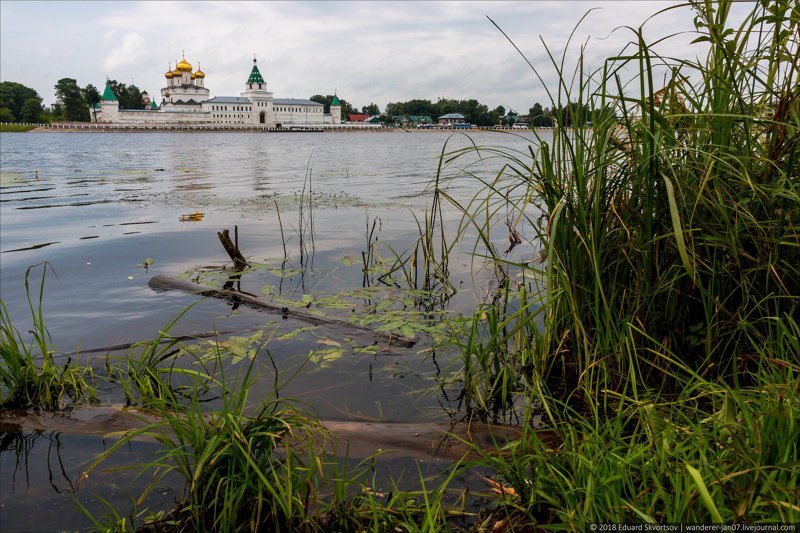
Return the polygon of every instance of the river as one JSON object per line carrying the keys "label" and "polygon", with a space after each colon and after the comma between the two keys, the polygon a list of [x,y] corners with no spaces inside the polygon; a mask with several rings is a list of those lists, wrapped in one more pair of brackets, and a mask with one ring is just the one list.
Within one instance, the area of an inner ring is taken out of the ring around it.
{"label": "river", "polygon": [[[153,338],[175,315],[195,303],[172,330],[173,335],[226,331],[245,336],[262,329],[271,335],[271,354],[280,373],[303,369],[281,389],[323,419],[398,422],[445,419],[457,412],[457,403],[438,382],[453,353],[437,348],[431,335],[418,328],[412,332],[420,341],[412,348],[376,353],[373,339],[323,326],[308,330],[306,323],[217,300],[198,301],[196,296],[175,291],[157,292],[147,285],[154,274],[212,279],[229,260],[217,237],[217,232],[238,226],[240,250],[255,266],[241,278],[242,289],[276,302],[311,302],[316,311],[347,320],[361,312],[380,312],[380,300],[401,302],[409,296],[400,287],[378,283],[379,270],[365,276],[364,265],[372,242],[386,263],[414,242],[432,197],[431,184],[438,172],[440,154],[476,145],[526,154],[534,138],[529,132],[398,132],[252,133],[0,133],[0,291],[16,328],[25,335],[31,324],[24,286],[26,269],[33,266],[30,286],[37,288],[45,261],[48,266],[43,299],[44,317],[56,351],[102,369],[106,352],[92,350]],[[53,482],[52,454],[58,435],[45,435],[47,444],[38,444],[37,467],[20,472],[20,448],[29,455],[36,446],[19,446],[26,436],[5,434],[0,456],[3,530],[24,530],[30,513],[56,499],[72,518],[58,524],[62,528],[82,527],[85,521],[64,498],[80,469],[60,468],[61,484]],[[467,247],[449,259],[450,282],[459,290],[441,311],[451,316],[469,313],[491,291],[492,277],[480,272]],[[439,175],[453,198],[466,203],[480,188],[475,176],[491,179],[503,164],[488,151],[481,157],[469,153],[445,164]],[[85,465],[102,447],[101,442],[82,442],[62,451],[70,465]],[[99,383],[100,402],[118,405],[124,398],[116,385]],[[461,215],[445,203],[445,235],[453,235]],[[511,260],[530,259],[531,249],[512,251]],[[498,247],[504,246],[506,235],[497,235]]]}

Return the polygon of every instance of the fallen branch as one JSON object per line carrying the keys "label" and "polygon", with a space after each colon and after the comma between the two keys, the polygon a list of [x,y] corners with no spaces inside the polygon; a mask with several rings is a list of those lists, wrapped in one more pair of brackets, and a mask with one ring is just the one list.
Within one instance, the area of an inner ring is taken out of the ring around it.
{"label": "fallen branch", "polygon": [[231,241],[228,228],[220,232],[217,233],[219,239],[234,264],[234,270],[243,270],[248,264],[238,247],[238,225],[235,229],[236,242]]}
{"label": "fallen branch", "polygon": [[416,343],[416,339],[390,333],[381,332],[340,319],[320,316],[299,310],[280,306],[267,302],[251,294],[228,287],[219,290],[206,287],[176,277],[163,275],[156,275],[151,278],[148,283],[151,288],[159,290],[180,290],[203,296],[229,300],[237,304],[244,304],[255,308],[268,310],[281,313],[284,318],[294,318],[317,325],[335,325],[349,329],[364,332],[384,340],[390,344],[405,347],[411,347]]}
{"label": "fallen branch", "polygon": [[[368,457],[378,452],[379,458],[408,457],[434,457],[451,460],[474,459],[485,453],[493,454],[502,453],[504,447],[522,436],[523,428],[495,424],[459,422],[438,422],[386,423],[324,420],[322,424],[332,438],[323,438],[321,444],[327,453],[352,458]],[[0,409],[0,432],[57,432],[69,435],[88,435],[106,436],[110,433],[136,429],[161,420],[156,413],[122,405],[102,405],[98,406],[77,406],[71,411],[53,412],[19,409]],[[556,433],[540,429],[537,434],[551,450],[561,445]],[[152,436],[143,436],[138,439],[151,440]],[[303,435],[297,434],[298,442],[302,441]]]}

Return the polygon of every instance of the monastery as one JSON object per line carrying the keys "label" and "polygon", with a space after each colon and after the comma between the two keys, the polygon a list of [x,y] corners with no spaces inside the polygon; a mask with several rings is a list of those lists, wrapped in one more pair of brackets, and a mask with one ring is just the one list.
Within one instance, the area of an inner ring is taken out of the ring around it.
{"label": "monastery", "polygon": [[260,72],[255,57],[250,74],[245,84],[245,90],[238,96],[218,96],[210,99],[210,90],[204,86],[206,74],[198,67],[195,71],[184,55],[173,70],[170,68],[165,74],[166,86],[161,89],[162,103],[158,107],[146,92],[142,93],[147,107],[143,110],[119,109],[119,102],[107,82],[101,101],[91,111],[94,122],[127,125],[209,125],[260,126],[266,128],[321,127],[341,124],[341,107],[338,96],[334,96],[329,113],[324,113],[324,105],[307,99],[283,98],[274,98]]}

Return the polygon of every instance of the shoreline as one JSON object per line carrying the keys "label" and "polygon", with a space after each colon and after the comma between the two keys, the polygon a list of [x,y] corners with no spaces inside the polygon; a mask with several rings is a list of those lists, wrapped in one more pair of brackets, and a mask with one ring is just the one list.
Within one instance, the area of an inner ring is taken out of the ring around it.
{"label": "shoreline", "polygon": [[469,129],[459,128],[414,128],[384,127],[363,127],[349,125],[341,127],[327,127],[323,128],[307,127],[269,128],[253,126],[235,127],[174,125],[152,126],[140,126],[109,124],[96,125],[80,124],[70,124],[70,125],[48,126],[39,125],[27,131],[20,133],[43,133],[47,132],[66,133],[213,133],[227,132],[242,133],[314,133],[347,132],[392,133],[471,132],[516,132],[520,133],[535,131],[540,132],[549,131],[553,128],[482,128],[478,127]]}

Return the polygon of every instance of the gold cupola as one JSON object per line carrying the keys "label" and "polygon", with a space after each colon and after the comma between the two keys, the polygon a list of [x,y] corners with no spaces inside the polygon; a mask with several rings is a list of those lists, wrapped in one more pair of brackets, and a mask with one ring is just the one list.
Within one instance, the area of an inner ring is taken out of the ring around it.
{"label": "gold cupola", "polygon": [[181,61],[177,63],[176,68],[178,70],[184,72],[191,72],[192,68],[192,65],[186,61],[185,56],[185,51],[182,55],[182,57]]}
{"label": "gold cupola", "polygon": [[200,69],[200,65],[198,62],[198,68],[196,72],[194,72],[193,76],[197,78],[201,78],[201,79],[205,77],[205,73]]}
{"label": "gold cupola", "polygon": [[174,76],[171,66],[171,62],[168,66],[168,70],[165,74],[165,77],[168,79],[172,79]]}

